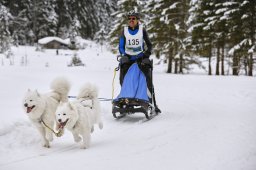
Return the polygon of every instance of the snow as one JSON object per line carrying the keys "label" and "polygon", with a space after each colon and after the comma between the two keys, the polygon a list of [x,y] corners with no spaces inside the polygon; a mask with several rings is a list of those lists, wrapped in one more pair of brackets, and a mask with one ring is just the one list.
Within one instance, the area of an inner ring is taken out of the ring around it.
{"label": "snow", "polygon": [[237,2],[225,2],[224,1],[223,6],[228,6],[237,5],[239,3]]}
{"label": "snow", "polygon": [[243,19],[249,18],[249,15],[245,14],[240,18]]}
{"label": "snow", "polygon": [[249,2],[250,1],[244,0],[242,4],[240,5],[242,6],[247,5]]}
{"label": "snow", "polygon": [[[243,46],[248,45],[252,45],[252,43],[250,39],[245,39],[243,40],[238,44],[234,46],[234,47],[230,49],[228,53],[229,55],[233,55],[236,50],[238,50]],[[251,50],[247,51],[250,53],[251,53]]]}
{"label": "snow", "polygon": [[217,10],[216,10],[215,14],[219,14],[224,12],[228,10],[228,8],[222,8]]}
{"label": "snow", "polygon": [[199,23],[194,25],[190,27],[189,27],[188,31],[190,34],[193,30],[194,29],[197,27],[200,27],[206,25],[203,23]]}
{"label": "snow", "polygon": [[[67,131],[63,137],[54,139],[50,148],[41,148],[39,135],[22,109],[22,98],[28,88],[37,90],[42,93],[49,91],[50,82],[57,76],[65,76],[71,81],[72,87],[69,95],[76,95],[82,84],[89,82],[97,84],[99,90],[99,97],[111,98],[113,71],[118,64],[114,54],[108,52],[105,47],[101,52],[100,46],[93,45],[76,53],[87,67],[66,67],[75,52],[68,50],[60,50],[57,56],[55,50],[35,51],[35,47],[23,47],[13,48],[14,58],[14,65],[9,66],[9,62],[2,54],[0,58],[4,62],[0,67],[0,97],[1,118],[0,131],[0,170],[9,170],[23,169],[30,170],[60,169],[65,170],[75,169],[106,170],[120,169],[124,170],[139,169],[153,170],[157,169],[166,170],[172,169],[179,170],[225,170],[229,169],[236,170],[255,170],[256,164],[256,109],[255,105],[256,97],[255,87],[256,83],[255,77],[236,76],[209,76],[202,74],[180,75],[166,74],[162,64],[154,66],[154,82],[157,101],[162,113],[151,121],[143,122],[144,118],[143,114],[134,114],[120,120],[115,120],[111,115],[111,102],[101,102],[104,125],[103,131],[96,128],[92,136],[92,144],[89,149],[83,150],[74,142],[71,133]],[[118,74],[115,80],[115,96],[119,93]],[[21,64],[21,58],[27,55],[27,67]]]}
{"label": "snow", "polygon": [[166,9],[163,9],[161,15],[165,15],[167,10],[168,10],[168,8],[164,8]]}
{"label": "snow", "polygon": [[204,22],[206,22],[214,20],[218,17],[214,16],[212,17],[206,17],[208,18],[204,19]]}
{"label": "snow", "polygon": [[227,16],[239,11],[238,9],[231,9],[233,10],[226,11],[224,14],[224,16]]}
{"label": "snow", "polygon": [[173,3],[169,8],[169,9],[173,9],[177,8],[177,5],[181,3],[179,2],[175,2],[177,3]]}
{"label": "snow", "polygon": [[[83,37],[78,36],[77,35],[74,39],[76,46],[77,47],[79,48],[77,49],[83,49],[87,47],[91,47],[95,46],[95,44],[88,40],[81,38]],[[70,39],[71,38],[68,38],[64,40],[67,44],[71,44],[68,42],[71,42]]]}
{"label": "snow", "polygon": [[251,47],[248,51],[248,53],[253,53],[255,48],[255,45]]}
{"label": "snow", "polygon": [[220,21],[224,20],[228,20],[229,18],[229,16],[227,15],[223,15],[225,16],[220,17]]}
{"label": "snow", "polygon": [[38,43],[44,45],[42,44],[46,44],[50,42],[55,40],[56,41],[60,42],[60,43],[68,45],[70,43],[58,37],[46,37],[44,38],[40,39],[39,38]]}
{"label": "snow", "polygon": [[204,13],[202,14],[209,15],[210,15],[211,11],[210,10],[206,10],[202,12]]}

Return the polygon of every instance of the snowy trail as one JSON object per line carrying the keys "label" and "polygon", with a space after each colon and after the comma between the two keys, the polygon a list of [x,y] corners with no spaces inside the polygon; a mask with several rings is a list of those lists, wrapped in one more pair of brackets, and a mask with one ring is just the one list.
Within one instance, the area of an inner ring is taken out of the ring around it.
{"label": "snowy trail", "polygon": [[[219,160],[213,160],[214,155],[221,156],[224,154],[228,157],[231,155],[222,151],[226,150],[228,145],[232,144],[232,139],[227,138],[222,141],[220,146],[219,139],[224,136],[223,131],[227,133],[233,132],[228,129],[223,129],[223,124],[211,125],[215,123],[217,117],[212,121],[201,113],[197,113],[201,109],[191,109],[195,107],[189,103],[190,112],[173,113],[165,111],[153,120],[142,124],[143,115],[131,115],[118,121],[113,119],[111,114],[104,115],[105,125],[103,131],[96,130],[96,137],[94,133],[92,146],[89,150],[83,151],[79,150],[78,146],[74,144],[70,135],[61,140],[56,138],[51,149],[40,149],[38,142],[32,143],[32,148],[26,150],[26,156],[12,162],[9,162],[3,166],[0,164],[0,168],[14,169],[21,167],[34,168],[30,163],[32,161],[37,163],[35,164],[44,165],[42,169],[49,168],[53,165],[47,165],[48,160],[57,160],[57,165],[66,159],[71,161],[74,156],[80,162],[74,167],[86,166],[93,167],[98,170],[105,166],[109,169],[127,166],[127,169],[135,168],[144,169],[144,168],[155,169],[160,164],[167,166],[165,169],[169,166],[197,169],[203,169],[207,167],[210,169],[225,167],[232,167],[233,161],[246,159],[242,157],[236,157],[228,163],[227,158],[222,162],[220,157]],[[124,161],[116,165],[116,161],[121,158],[133,161],[133,165],[128,165]],[[209,157],[207,163],[201,162],[201,160],[206,161],[205,156]],[[103,165],[94,167],[98,161]],[[146,159],[148,165],[141,165]],[[33,131],[33,127],[29,126],[29,130]],[[233,130],[237,130],[237,126],[233,126]],[[5,135],[13,136],[12,132]],[[68,164],[64,164],[63,168],[68,166]],[[246,122],[239,123],[243,126]],[[87,156],[92,155],[93,159]],[[245,162],[241,162],[237,165],[240,165]],[[182,104],[182,102],[177,102],[177,104]],[[249,131],[246,133],[251,133],[254,131]],[[28,154],[30,150],[33,154]],[[201,114],[201,120],[198,118]],[[232,121],[231,126],[235,124]],[[216,142],[215,146],[211,144]],[[237,138],[236,132],[234,137]],[[186,161],[186,165],[182,164]],[[107,110],[105,107],[103,110]],[[193,113],[194,115],[189,115]],[[7,141],[9,141],[7,136]],[[15,147],[13,151],[15,152]]]}
{"label": "snowy trail", "polygon": [[[256,164],[256,109],[255,105],[256,97],[256,78],[243,77],[191,75],[170,75],[163,73],[156,65],[154,80],[157,101],[162,113],[151,121],[143,122],[144,114],[133,114],[116,121],[111,114],[111,102],[101,102],[104,125],[103,131],[96,128],[92,136],[92,144],[90,149],[81,150],[78,144],[74,143],[71,133],[67,131],[63,137],[54,139],[50,149],[41,147],[39,135],[24,113],[21,106],[23,95],[28,88],[36,88],[41,92],[48,91],[50,81],[57,76],[64,75],[72,82],[72,88],[69,95],[75,95],[82,84],[89,81],[97,84],[100,90],[100,97],[110,98],[112,89],[111,83],[113,75],[113,69],[116,65],[115,60],[111,58],[112,54],[106,52],[98,58],[96,54],[97,50],[80,52],[82,56],[91,56],[82,58],[88,66],[84,68],[69,68],[65,67],[70,56],[53,56],[54,52],[39,53],[31,50],[30,67],[24,67],[0,67],[1,97],[0,103],[2,122],[0,126],[0,170],[33,169],[41,170],[50,169],[59,169],[66,170],[82,168],[95,170],[110,169],[120,169],[124,170],[139,169],[153,170],[157,169],[166,170],[172,169],[179,170],[225,170],[229,169],[236,170],[255,170]],[[115,94],[119,92],[118,77],[115,82]],[[44,67],[45,62],[51,63],[49,68]],[[41,57],[32,58],[33,55]]]}
{"label": "snowy trail", "polygon": [[[1,154],[4,154],[1,160],[0,161],[0,167],[4,167],[9,165],[18,163],[24,161],[31,161],[31,159],[36,159],[37,157],[44,156],[49,156],[56,153],[59,153],[67,151],[75,147],[74,144],[63,147],[53,147],[50,149],[40,149],[39,152],[34,152],[32,151],[40,145],[40,140],[39,136],[30,137],[32,133],[33,134],[37,132],[30,122],[26,121],[21,121],[19,122],[15,122],[12,126],[1,129],[0,138],[0,143],[2,147]],[[14,141],[11,143],[5,141],[7,141]],[[23,154],[23,153],[27,153],[28,154]],[[15,155],[15,157],[12,156]]]}

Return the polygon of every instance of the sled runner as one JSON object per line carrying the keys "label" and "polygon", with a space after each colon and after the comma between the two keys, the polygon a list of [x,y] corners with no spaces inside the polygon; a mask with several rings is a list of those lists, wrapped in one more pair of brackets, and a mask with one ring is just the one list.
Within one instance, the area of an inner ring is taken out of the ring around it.
{"label": "sled runner", "polygon": [[[144,74],[140,69],[137,62],[136,62],[131,65],[124,78],[120,93],[117,97],[117,98],[113,100],[112,105],[112,111],[113,117],[118,119],[123,117],[127,115],[128,114],[132,114],[140,112],[145,114],[145,116],[148,120],[151,119],[159,113],[161,112],[158,108],[155,101],[154,90],[150,92],[147,87],[147,85],[146,78]],[[150,69],[150,76],[152,76],[152,69]]]}

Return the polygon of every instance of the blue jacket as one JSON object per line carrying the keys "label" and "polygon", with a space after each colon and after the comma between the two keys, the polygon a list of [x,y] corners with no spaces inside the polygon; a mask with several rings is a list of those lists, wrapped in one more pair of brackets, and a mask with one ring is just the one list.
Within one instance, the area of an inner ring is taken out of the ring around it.
{"label": "blue jacket", "polygon": [[[143,54],[143,52],[138,55],[136,56],[130,56],[130,60],[135,60],[144,56],[147,57],[149,57],[151,55],[152,47],[152,43],[150,41],[148,37],[148,35],[145,29],[143,27],[143,38],[146,44],[147,48],[147,49]],[[124,34],[124,30],[123,30],[121,35],[119,39],[119,51],[121,55],[128,55],[125,52],[125,45],[126,39]],[[133,29],[130,27],[128,27],[128,30],[131,35],[135,35],[138,31],[139,29],[139,25],[138,25]],[[144,42],[143,44],[143,50],[144,52]]]}

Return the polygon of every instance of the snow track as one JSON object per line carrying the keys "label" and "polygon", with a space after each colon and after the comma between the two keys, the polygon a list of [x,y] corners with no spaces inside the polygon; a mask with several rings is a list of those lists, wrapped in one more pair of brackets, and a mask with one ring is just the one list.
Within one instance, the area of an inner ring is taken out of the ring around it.
{"label": "snow track", "polygon": [[[74,145],[76,144],[71,144],[59,147],[54,146],[54,147],[47,149],[49,148],[42,148],[40,143],[40,139],[39,135],[37,131],[30,122],[26,121],[20,122],[22,121],[18,122],[15,122],[14,124],[1,129],[0,138],[1,152],[1,156],[3,156],[0,162],[0,170],[2,166],[3,167],[13,164],[15,164],[24,161],[31,161],[33,159],[37,159],[38,157],[45,156],[49,156],[55,154],[57,154],[71,150],[78,147]],[[36,151],[38,152],[34,152],[34,149],[38,150]],[[12,141],[11,143],[7,141]],[[15,157],[12,156],[15,155]]]}

